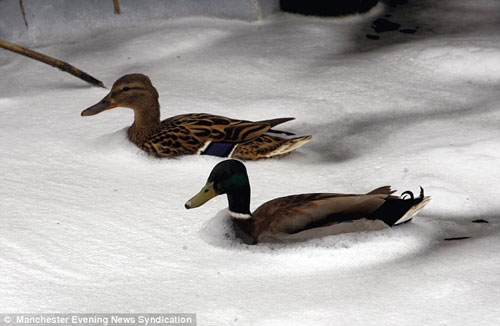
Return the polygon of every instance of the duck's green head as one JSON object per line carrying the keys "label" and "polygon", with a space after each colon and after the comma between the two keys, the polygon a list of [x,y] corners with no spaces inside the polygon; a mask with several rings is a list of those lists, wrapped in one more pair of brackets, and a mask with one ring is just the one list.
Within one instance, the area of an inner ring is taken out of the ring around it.
{"label": "duck's green head", "polygon": [[[188,209],[198,207],[202,205],[212,198],[222,194],[228,194],[230,210],[237,202],[239,207],[233,207],[237,210],[242,212],[239,213],[245,213],[249,210],[250,190],[249,182],[246,168],[242,162],[233,159],[229,159],[219,163],[215,166],[210,174],[206,183],[199,193],[186,202],[185,207]],[[247,202],[246,205],[242,203]]]}

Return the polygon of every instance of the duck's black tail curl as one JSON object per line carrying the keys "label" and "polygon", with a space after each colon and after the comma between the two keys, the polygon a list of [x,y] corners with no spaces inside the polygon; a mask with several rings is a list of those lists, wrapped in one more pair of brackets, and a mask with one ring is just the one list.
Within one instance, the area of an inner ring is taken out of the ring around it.
{"label": "duck's black tail curl", "polygon": [[399,197],[393,196],[388,197],[383,205],[376,210],[371,216],[375,219],[379,219],[388,225],[391,226],[404,223],[410,221],[411,219],[421,207],[416,207],[426,198],[424,194],[424,190],[421,186],[419,196],[415,198],[414,194],[410,191],[405,191]]}
{"label": "duck's black tail curl", "polygon": [[[417,203],[421,202],[424,198],[424,190],[420,185],[420,191],[419,198],[418,196],[415,200],[414,194],[410,191],[407,191],[403,192],[400,196],[401,199],[408,200],[416,201],[416,203]],[[405,198],[406,194],[407,195],[411,198],[408,199],[407,197]]]}

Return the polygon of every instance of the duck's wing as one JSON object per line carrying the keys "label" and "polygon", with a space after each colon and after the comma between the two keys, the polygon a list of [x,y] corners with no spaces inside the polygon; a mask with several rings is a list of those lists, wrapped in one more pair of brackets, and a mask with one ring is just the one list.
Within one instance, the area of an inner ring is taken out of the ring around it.
{"label": "duck's wing", "polygon": [[303,136],[291,138],[283,138],[271,135],[266,133],[257,137],[254,139],[237,145],[231,155],[231,157],[243,160],[256,160],[264,158],[278,157],[283,156],[288,154],[310,141],[312,137],[310,136]]}
{"label": "duck's wing", "polygon": [[383,205],[389,195],[385,193],[365,194],[358,195],[347,194],[319,193],[317,194],[305,194],[289,196],[275,199],[264,204],[257,209],[253,214],[255,221],[257,234],[268,231],[272,234],[284,233],[287,234],[292,234],[309,229],[316,228],[347,221],[351,221],[369,217]]}
{"label": "duck's wing", "polygon": [[251,140],[268,131],[276,125],[290,120],[294,118],[286,118],[267,120],[254,122],[243,120],[239,120],[203,113],[195,113],[191,114],[179,115],[168,119],[162,122],[162,127],[176,130],[175,127],[182,127],[186,129],[196,138],[203,142],[222,142],[239,143]]}
{"label": "duck's wing", "polygon": [[161,157],[171,157],[180,155],[197,154],[204,154],[225,157],[230,156],[237,145],[246,142],[256,139],[265,132],[270,131],[272,127],[290,120],[294,118],[283,118],[254,122],[242,120],[237,120],[219,116],[203,113],[194,113],[192,114],[185,114],[172,117],[163,121],[160,130],[156,133],[146,142],[142,145],[143,149],[156,156]]}
{"label": "duck's wing", "polygon": [[414,197],[413,193],[406,191],[400,196],[391,195],[394,191],[388,186],[375,189],[367,194],[353,195],[324,193],[320,194],[308,194],[289,196],[276,199],[262,205],[252,214],[255,221],[255,234],[259,241],[264,241],[268,238],[280,241],[295,241],[336,234],[362,231],[377,230],[409,221],[430,201],[430,197],[425,196],[422,187],[418,197]]}
{"label": "duck's wing", "polygon": [[146,142],[141,146],[144,150],[158,157],[169,157],[192,154],[203,154],[224,157],[229,156],[246,160],[250,160],[282,155],[292,151],[310,140],[311,136],[298,137],[291,139],[285,139],[265,134],[266,132],[292,134],[271,129],[276,125],[295,119],[293,118],[282,118],[259,121],[255,122],[235,119],[203,113],[193,113],[175,116],[162,121],[161,128]]}

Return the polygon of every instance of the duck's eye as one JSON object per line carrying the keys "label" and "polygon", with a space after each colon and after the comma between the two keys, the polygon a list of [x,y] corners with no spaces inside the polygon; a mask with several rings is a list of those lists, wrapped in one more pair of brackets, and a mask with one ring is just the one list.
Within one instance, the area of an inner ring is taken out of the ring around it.
{"label": "duck's eye", "polygon": [[124,87],[123,86],[122,91],[127,91],[131,89],[130,87]]}

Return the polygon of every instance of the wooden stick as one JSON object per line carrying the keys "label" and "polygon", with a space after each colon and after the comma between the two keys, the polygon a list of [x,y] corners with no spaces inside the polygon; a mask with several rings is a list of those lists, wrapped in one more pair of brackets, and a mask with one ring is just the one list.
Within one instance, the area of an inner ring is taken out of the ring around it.
{"label": "wooden stick", "polygon": [[115,14],[120,14],[121,10],[120,12],[120,7],[119,0],[113,0],[114,8],[114,9]]}
{"label": "wooden stick", "polygon": [[69,73],[76,77],[81,79],[92,85],[105,88],[102,82],[84,72],[77,68],[65,62],[51,57],[20,46],[0,39],[0,47],[5,49],[28,57],[42,62],[48,64],[61,70]]}
{"label": "wooden stick", "polygon": [[251,0],[252,5],[254,9],[254,11],[256,15],[256,19],[259,21],[263,20],[262,19],[262,12],[261,7],[258,0]]}
{"label": "wooden stick", "polygon": [[27,30],[28,28],[28,23],[26,17],[25,10],[23,4],[23,0],[19,0],[20,9],[22,14],[23,18],[26,28]]}

